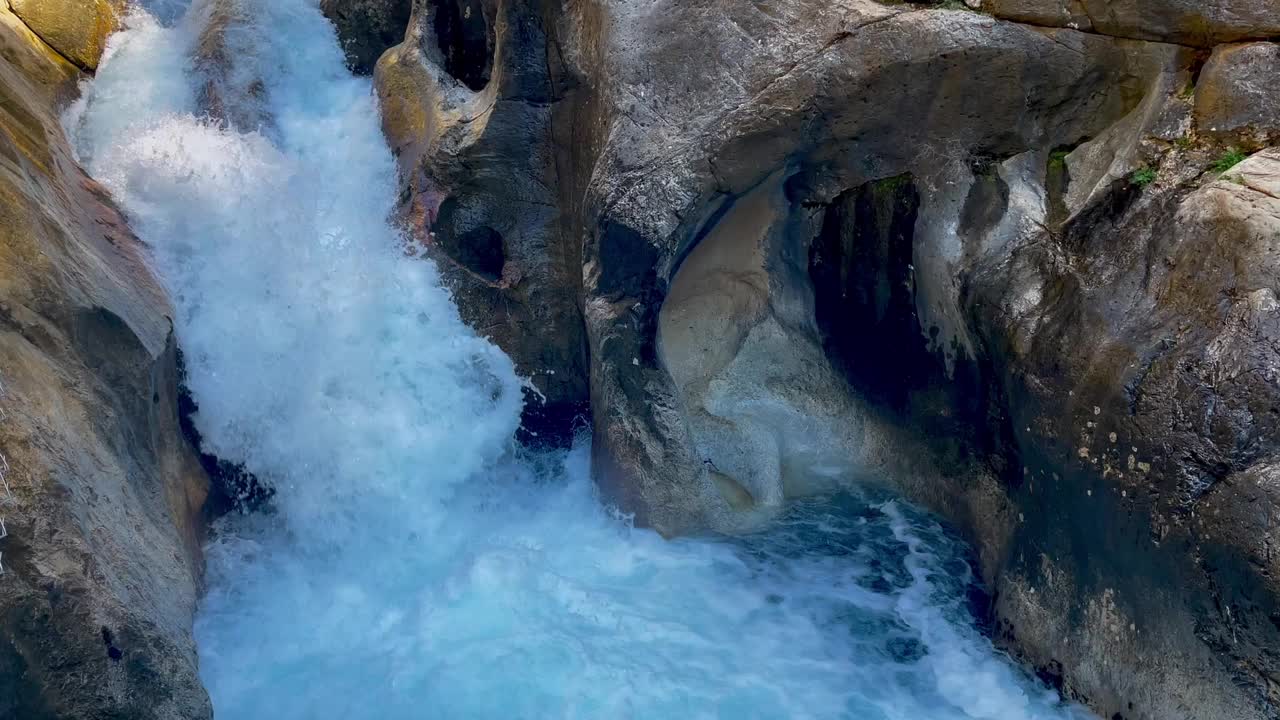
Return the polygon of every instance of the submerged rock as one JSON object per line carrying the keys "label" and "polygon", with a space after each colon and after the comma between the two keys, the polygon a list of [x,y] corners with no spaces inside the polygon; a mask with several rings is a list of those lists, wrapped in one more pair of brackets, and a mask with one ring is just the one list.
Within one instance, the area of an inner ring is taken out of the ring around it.
{"label": "submerged rock", "polygon": [[509,351],[527,374],[555,368],[555,386],[533,376],[547,395],[582,402],[588,379],[597,477],[611,500],[663,534],[751,527],[790,499],[847,481],[887,481],[951,519],[976,543],[1001,642],[1107,718],[1262,718],[1275,708],[1277,590],[1265,548],[1277,438],[1276,280],[1274,151],[1264,151],[1219,177],[1248,148],[1272,143],[1267,79],[1272,43],[1219,47],[1201,74],[1205,46],[1278,34],[1272,3],[1110,3],[983,0],[983,13],[855,0],[794,0],[762,6],[727,2],[478,3],[418,1],[407,41],[384,55],[376,76],[388,135],[401,160],[406,216],[454,284],[465,317]]}
{"label": "submerged rock", "polygon": [[209,718],[212,710],[198,678],[191,624],[197,596],[207,479],[178,429],[175,351],[168,300],[144,262],[142,248],[104,190],[77,168],[54,111],[55,100],[80,73],[0,6],[0,307],[0,566],[0,715],[9,718]]}

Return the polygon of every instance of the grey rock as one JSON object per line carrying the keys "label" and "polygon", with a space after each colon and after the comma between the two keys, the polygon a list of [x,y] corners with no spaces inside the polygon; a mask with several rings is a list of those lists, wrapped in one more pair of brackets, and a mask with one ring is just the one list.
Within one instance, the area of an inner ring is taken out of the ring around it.
{"label": "grey rock", "polygon": [[[464,313],[527,368],[556,367],[560,397],[581,401],[588,379],[596,477],[607,497],[665,535],[750,528],[767,521],[787,499],[847,482],[887,482],[952,520],[977,545],[982,575],[996,596],[997,640],[1107,718],[1266,718],[1274,706],[1276,589],[1256,559],[1272,496],[1265,491],[1276,446],[1273,155],[1262,152],[1221,179],[1205,173],[1219,141],[1198,137],[1189,86],[1200,58],[1191,47],[1130,38],[1157,38],[1195,45],[1271,33],[1265,2],[1201,5],[1114,3],[1102,14],[1094,3],[984,2],[983,11],[1023,13],[1024,25],[973,12],[848,0],[743,4],[726,0],[482,3],[482,23],[444,43],[433,15],[456,5],[421,0],[406,42],[384,55],[376,75],[388,136],[401,158],[407,222],[455,288]],[[484,295],[520,301],[505,315]]]}
{"label": "grey rock", "polygon": [[1202,133],[1254,148],[1280,141],[1280,57],[1280,44],[1267,42],[1217,46],[1202,72],[1195,90],[1195,118],[1198,130]]}

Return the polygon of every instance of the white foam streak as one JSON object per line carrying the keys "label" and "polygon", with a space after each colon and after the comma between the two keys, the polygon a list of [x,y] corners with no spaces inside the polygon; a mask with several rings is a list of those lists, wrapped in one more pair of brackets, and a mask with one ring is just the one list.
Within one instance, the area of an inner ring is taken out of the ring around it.
{"label": "white foam streak", "polygon": [[387,221],[397,192],[394,161],[382,138],[369,84],[347,74],[333,32],[310,0],[240,0],[260,30],[245,35],[258,49],[235,58],[235,73],[261,76],[266,116],[260,131],[238,131],[197,115],[190,59],[202,13],[168,14],[168,25],[136,11],[68,121],[85,164],[121,201],[171,291],[205,450],[249,468],[276,489],[275,513],[226,519],[208,549],[208,591],[196,626],[203,675],[221,720],[472,718],[1057,718],[1071,712],[1009,665],[965,622],[955,545],[928,521],[892,505],[878,511],[859,501],[803,509],[777,531],[751,539],[663,541],[652,533],[633,530],[598,505],[589,482],[585,441],[571,453],[541,456],[514,454],[510,440],[519,416],[520,382],[507,358],[464,326],[430,262],[413,256]]}

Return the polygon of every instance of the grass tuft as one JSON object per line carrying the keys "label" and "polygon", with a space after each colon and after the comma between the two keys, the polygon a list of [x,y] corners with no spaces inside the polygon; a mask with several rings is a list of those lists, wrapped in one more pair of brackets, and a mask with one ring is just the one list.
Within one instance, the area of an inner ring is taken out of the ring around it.
{"label": "grass tuft", "polygon": [[1144,188],[1150,185],[1156,180],[1158,175],[1157,170],[1148,166],[1144,166],[1135,171],[1130,177],[1130,182],[1134,185],[1140,188]]}
{"label": "grass tuft", "polygon": [[1211,170],[1220,174],[1226,172],[1245,160],[1249,155],[1235,148],[1231,148],[1226,152],[1216,161],[1211,166]]}

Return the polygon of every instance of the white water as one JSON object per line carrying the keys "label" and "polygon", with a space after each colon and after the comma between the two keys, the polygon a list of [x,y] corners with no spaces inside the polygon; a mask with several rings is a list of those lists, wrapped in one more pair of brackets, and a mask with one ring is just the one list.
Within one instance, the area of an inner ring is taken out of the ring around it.
{"label": "white water", "polygon": [[927,518],[898,503],[848,497],[799,505],[777,529],[748,538],[665,541],[602,510],[590,489],[585,445],[559,455],[523,456],[510,443],[520,410],[519,382],[507,357],[462,325],[430,262],[412,256],[386,221],[396,194],[393,160],[383,141],[369,84],[347,74],[332,31],[309,0],[246,0],[258,24],[256,51],[236,57],[241,70],[262,75],[271,124],[264,134],[238,132],[197,116],[189,56],[200,20],[165,0],[163,23],[139,11],[114,39],[96,80],[67,118],[85,164],[123,203],[176,301],[176,325],[207,451],[244,464],[277,490],[274,513],[224,519],[208,551],[208,589],[196,627],[202,673],[220,720],[487,718],[853,718],[859,719],[1064,718],[1079,714],[1008,663],[973,627],[964,597],[971,580],[959,546]]}

